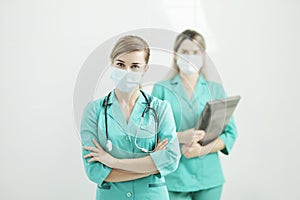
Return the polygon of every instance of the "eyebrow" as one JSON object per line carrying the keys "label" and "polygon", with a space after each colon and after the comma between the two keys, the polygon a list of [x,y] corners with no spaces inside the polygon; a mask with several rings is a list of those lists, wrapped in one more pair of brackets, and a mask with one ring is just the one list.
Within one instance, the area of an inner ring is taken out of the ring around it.
{"label": "eyebrow", "polygon": [[[118,61],[124,63],[126,63],[122,60],[118,59],[115,61]],[[133,62],[135,63],[131,63],[134,64],[142,64],[138,62]]]}

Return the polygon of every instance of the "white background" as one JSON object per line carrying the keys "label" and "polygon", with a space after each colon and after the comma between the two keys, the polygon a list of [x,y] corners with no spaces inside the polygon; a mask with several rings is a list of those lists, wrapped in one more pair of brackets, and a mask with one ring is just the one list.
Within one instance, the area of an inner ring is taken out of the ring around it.
{"label": "white background", "polygon": [[298,127],[300,123],[298,114],[300,110],[298,104],[300,100],[299,88],[300,26],[300,2],[296,0],[253,0],[249,1],[227,0],[192,1],[188,0],[152,0],[142,1],[138,0],[116,1],[26,0],[0,0],[0,92],[1,96],[0,113],[0,199],[10,200],[21,199],[31,200],[94,199],[95,187],[87,178],[83,169],[80,142],[73,120],[72,101],[75,81],[82,64],[91,52],[104,41],[120,33],[140,28],[164,28],[180,32],[187,28],[194,28],[206,37],[209,54],[213,59],[222,77],[224,85],[229,94],[241,94],[242,100],[235,114],[239,135],[231,155],[221,157],[226,180],[222,199],[250,200],[255,199],[300,199],[300,191],[298,187],[300,179],[299,173],[300,164],[298,150],[300,136]]}

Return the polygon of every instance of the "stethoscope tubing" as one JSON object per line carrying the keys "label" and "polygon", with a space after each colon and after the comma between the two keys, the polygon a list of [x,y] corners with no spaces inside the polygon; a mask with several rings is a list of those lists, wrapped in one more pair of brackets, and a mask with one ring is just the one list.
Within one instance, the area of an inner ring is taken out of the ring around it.
{"label": "stethoscope tubing", "polygon": [[[145,99],[147,103],[147,105],[143,111],[141,117],[136,134],[134,142],[135,142],[135,146],[142,151],[146,153],[149,153],[154,152],[154,151],[158,144],[158,135],[157,137],[158,131],[158,118],[156,110],[150,106],[150,103],[144,92],[141,89],[140,91],[141,93]],[[147,112],[147,111],[151,111],[155,114],[153,115],[155,122],[155,137],[156,141],[155,148],[152,150],[148,150],[142,147],[141,147],[137,144],[137,140],[140,128],[143,121],[144,117]],[[108,124],[107,113],[108,101],[110,97],[111,93],[111,92],[105,97],[104,104],[105,108],[104,112],[105,116],[105,128],[106,140],[107,144],[106,145],[109,151],[113,150],[112,149],[112,143],[108,135]]]}

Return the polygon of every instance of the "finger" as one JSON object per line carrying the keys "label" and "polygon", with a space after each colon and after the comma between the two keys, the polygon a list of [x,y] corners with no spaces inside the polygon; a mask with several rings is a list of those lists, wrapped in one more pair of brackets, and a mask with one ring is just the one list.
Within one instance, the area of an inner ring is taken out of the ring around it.
{"label": "finger", "polygon": [[162,143],[161,141],[160,143],[160,138],[157,145],[156,144],[156,149],[160,148],[160,147]]}
{"label": "finger", "polygon": [[201,130],[197,130],[196,129],[195,134],[203,136],[205,135],[205,131]]}
{"label": "finger", "polygon": [[98,155],[97,153],[90,153],[86,155],[85,154],[84,158],[95,157],[99,156]]}
{"label": "finger", "polygon": [[161,145],[160,150],[166,150],[167,146],[167,144],[166,144],[162,146]]}
{"label": "finger", "polygon": [[168,143],[168,138],[165,138],[162,142],[158,143],[157,148],[157,149],[161,149],[160,148]]}
{"label": "finger", "polygon": [[160,148],[161,144],[159,142],[158,144],[155,148],[154,151],[156,151],[160,150]]}
{"label": "finger", "polygon": [[197,131],[194,136],[193,138],[197,140],[201,140],[203,137],[204,139],[205,133],[204,131],[197,132],[199,131]]}
{"label": "finger", "polygon": [[96,139],[94,139],[92,140],[94,144],[96,147],[97,148],[102,149],[98,142],[97,143]]}
{"label": "finger", "polygon": [[196,136],[193,138],[193,142],[191,143],[198,142],[204,138],[201,136]]}
{"label": "finger", "polygon": [[97,161],[95,157],[91,158],[88,162],[90,163],[91,162]]}
{"label": "finger", "polygon": [[167,141],[165,142],[160,146],[159,150],[165,150],[167,146],[168,142]]}
{"label": "finger", "polygon": [[155,151],[164,150],[165,149],[168,142],[167,140],[163,140],[162,142],[158,143],[158,144],[154,150]]}
{"label": "finger", "polygon": [[93,152],[97,152],[98,151],[97,148],[93,147],[84,146],[83,149]]}
{"label": "finger", "polygon": [[166,137],[166,139],[162,141],[161,146],[162,147],[166,147],[166,146],[168,143],[168,139]]}
{"label": "finger", "polygon": [[94,156],[90,153],[84,156],[84,158],[87,158],[92,157]]}
{"label": "finger", "polygon": [[164,145],[160,147],[161,150],[165,150],[167,146],[167,144]]}
{"label": "finger", "polygon": [[166,149],[167,143],[163,143],[157,148],[155,149],[159,150],[163,150]]}
{"label": "finger", "polygon": [[168,142],[168,138],[166,138],[160,143],[163,143]]}

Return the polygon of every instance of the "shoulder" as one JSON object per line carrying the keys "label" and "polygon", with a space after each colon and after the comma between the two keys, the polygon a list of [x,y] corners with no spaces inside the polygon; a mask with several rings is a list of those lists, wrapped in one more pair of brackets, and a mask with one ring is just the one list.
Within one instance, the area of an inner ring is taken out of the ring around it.
{"label": "shoulder", "polygon": [[158,82],[153,86],[155,87],[156,86],[161,87],[174,85],[173,81],[174,83],[174,79],[172,79],[174,78],[170,79]]}
{"label": "shoulder", "polygon": [[167,109],[165,108],[170,106],[168,101],[166,100],[162,100],[158,98],[155,96],[149,94],[145,92],[144,92],[147,96],[147,97],[150,101],[151,107],[152,107],[157,110],[165,109]]}
{"label": "shoulder", "polygon": [[91,115],[91,114],[95,116],[98,116],[101,108],[103,107],[103,104],[105,97],[105,96],[98,99],[90,101],[86,104],[83,112],[83,115]]}
{"label": "shoulder", "polygon": [[151,97],[153,98],[152,102],[153,100],[153,106],[160,108],[164,108],[169,106],[169,102],[167,100],[163,100],[159,99],[156,97]]}
{"label": "shoulder", "polygon": [[172,91],[174,87],[178,84],[178,81],[174,80],[174,78],[173,78],[171,79],[170,79],[158,82],[154,84],[153,91],[156,92],[163,92]]}
{"label": "shoulder", "polygon": [[216,82],[208,81],[207,80],[207,85],[210,92],[213,98],[222,98],[226,97],[226,93],[222,84]]}

